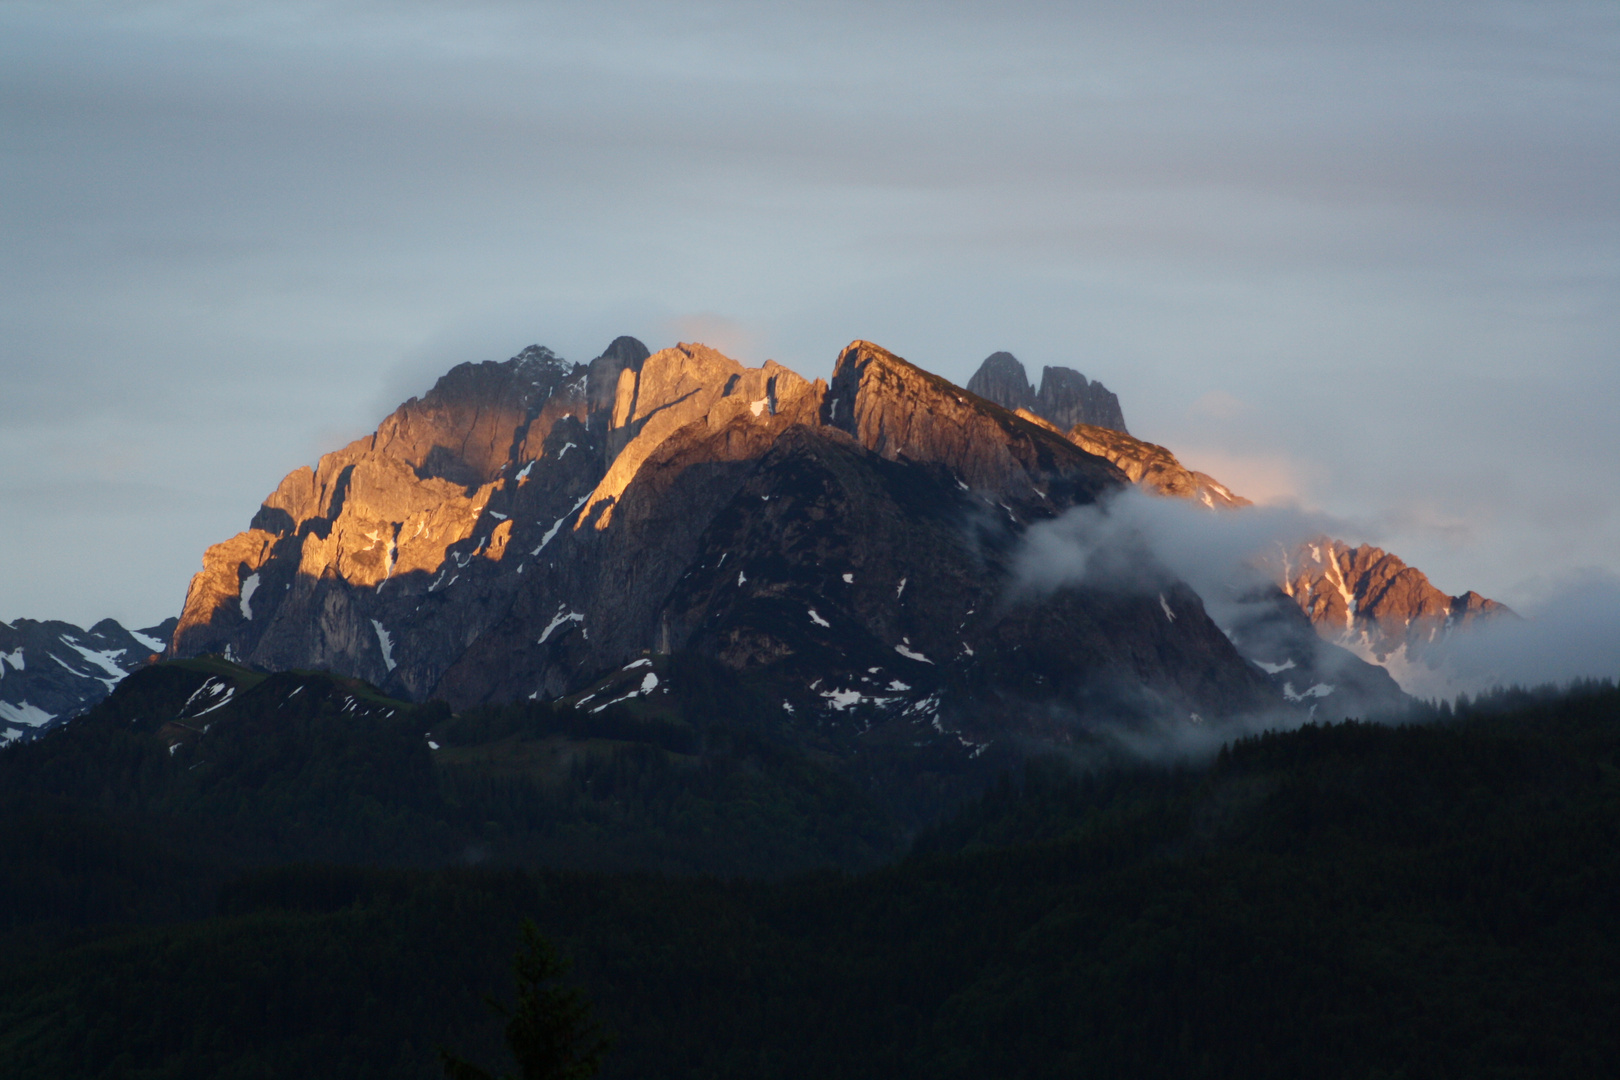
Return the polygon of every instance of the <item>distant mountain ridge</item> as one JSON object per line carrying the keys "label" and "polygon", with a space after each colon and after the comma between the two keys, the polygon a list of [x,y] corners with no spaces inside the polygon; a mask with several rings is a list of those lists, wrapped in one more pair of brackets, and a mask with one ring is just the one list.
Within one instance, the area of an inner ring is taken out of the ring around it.
{"label": "distant mountain ridge", "polygon": [[105,619],[86,629],[65,622],[16,619],[9,623],[0,620],[0,744],[31,736],[83,711],[105,698],[119,681],[165,649],[178,621],[173,618],[155,626],[129,631],[114,619]]}

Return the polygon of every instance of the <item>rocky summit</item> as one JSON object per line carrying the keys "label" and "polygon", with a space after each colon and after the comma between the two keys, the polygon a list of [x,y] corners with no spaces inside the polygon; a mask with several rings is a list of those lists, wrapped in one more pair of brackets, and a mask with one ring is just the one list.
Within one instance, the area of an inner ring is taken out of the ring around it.
{"label": "rocky summit", "polygon": [[590,707],[661,695],[665,656],[696,654],[723,665],[768,700],[782,723],[837,733],[850,753],[865,745],[940,745],[969,758],[992,746],[1061,743],[1097,723],[1203,723],[1290,707],[1287,697],[1211,620],[1193,590],[1172,581],[1152,592],[1081,586],[1036,594],[1014,589],[1013,556],[1027,527],[1130,485],[1129,473],[1038,418],[1008,410],[864,341],[841,351],[829,381],[807,379],[771,361],[751,369],[699,343],[655,351],[622,337],[589,364],[571,364],[536,346],[503,363],[463,364],[399,408],[371,434],[286,477],[241,533],[207,551],[168,651],[174,658],[216,653],[266,670],[323,669],[368,680],[405,699],[445,699],[454,708],[516,700],[572,699]]}
{"label": "rocky summit", "polygon": [[1394,555],[1372,545],[1353,546],[1323,535],[1278,559],[1275,571],[1282,588],[1303,610],[1322,636],[1335,640],[1377,663],[1416,661],[1450,633],[1483,620],[1516,616],[1504,605],[1472,591],[1452,597],[1435,587],[1424,573]]}
{"label": "rocky summit", "polygon": [[[1431,646],[1478,620],[1513,614],[1506,606],[1471,591],[1458,596],[1446,596],[1420,571],[1372,545],[1354,546],[1322,536],[1269,560],[1266,566],[1281,593],[1292,600],[1321,639],[1346,648],[1370,663],[1400,667],[1423,658]],[[1021,362],[1007,352],[998,352],[987,358],[969,383],[970,389],[1055,432],[1082,449],[1110,461],[1144,492],[1188,499],[1211,509],[1235,509],[1252,505],[1207,474],[1186,468],[1167,448],[1129,436],[1121,423],[1077,422],[1065,430],[1032,403],[1036,400]],[[1332,676],[1306,686],[1339,686],[1375,712],[1391,705],[1390,682],[1382,673],[1374,675],[1298,637],[1299,619],[1279,612],[1269,597],[1261,603],[1230,630],[1249,652],[1251,646],[1266,654],[1292,653],[1285,659],[1292,674],[1280,681],[1286,698],[1299,700],[1292,683],[1306,681],[1305,667],[1320,667]],[[1251,655],[1271,675],[1281,670],[1277,660]],[[1043,377],[1043,393],[1052,372],[1068,370],[1047,368]]]}
{"label": "rocky summit", "polygon": [[968,390],[1011,411],[1026,410],[1064,431],[1080,424],[1128,434],[1118,398],[1099,382],[1090,381],[1078,371],[1065,367],[1043,367],[1039,391],[1032,387],[1022,363],[1010,353],[1002,351],[988,356],[966,386]]}

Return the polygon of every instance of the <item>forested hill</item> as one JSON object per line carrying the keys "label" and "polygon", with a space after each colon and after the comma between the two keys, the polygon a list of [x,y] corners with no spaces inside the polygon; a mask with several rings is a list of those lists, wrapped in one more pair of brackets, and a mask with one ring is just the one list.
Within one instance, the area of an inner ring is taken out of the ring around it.
{"label": "forested hill", "polygon": [[[9,1077],[435,1076],[437,1045],[488,1060],[500,1036],[481,994],[504,991],[520,919],[531,918],[577,962],[576,974],[619,1039],[603,1075],[625,1077],[1614,1076],[1620,1067],[1612,1029],[1620,1003],[1620,692],[1601,684],[1560,696],[1504,696],[1425,726],[1326,725],[1238,742],[1205,768],[1119,770],[1083,777],[1043,764],[987,793],[897,863],[857,875],[819,873],[770,881],[510,869],[368,869],[335,865],[267,866],[208,889],[209,915],[151,926],[82,925],[48,951],[29,947],[28,921],[16,909],[0,982],[0,1072]],[[58,818],[55,835],[109,836],[113,818],[88,804]],[[35,830],[32,853],[1,830],[8,866],[49,863],[48,831]]]}

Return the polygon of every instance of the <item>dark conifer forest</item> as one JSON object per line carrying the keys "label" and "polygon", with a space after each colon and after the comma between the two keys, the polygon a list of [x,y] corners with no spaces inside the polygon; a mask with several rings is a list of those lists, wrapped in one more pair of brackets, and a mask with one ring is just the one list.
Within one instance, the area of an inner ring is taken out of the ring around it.
{"label": "dark conifer forest", "polygon": [[[464,712],[387,700],[364,684],[312,672],[258,675],[213,659],[148,667],[88,716],[0,755],[0,1074],[10,1078],[440,1077],[442,1049],[473,1062],[501,1063],[503,1019],[484,1000],[507,993],[525,919],[553,945],[611,1043],[602,1077],[1608,1077],[1620,1064],[1620,691],[1607,682],[1462,700],[1401,727],[1342,721],[1236,740],[1210,761],[1157,764],[1037,759],[992,777],[956,777],[936,762],[914,761],[881,789],[753,723],[747,690],[689,672],[679,713],[602,712],[592,723],[543,703]],[[229,701],[185,721],[153,721],[209,694]]]}

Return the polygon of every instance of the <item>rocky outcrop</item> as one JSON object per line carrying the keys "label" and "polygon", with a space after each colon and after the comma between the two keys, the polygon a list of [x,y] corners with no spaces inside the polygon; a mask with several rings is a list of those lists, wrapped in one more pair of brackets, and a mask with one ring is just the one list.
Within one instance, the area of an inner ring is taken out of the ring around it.
{"label": "rocky outcrop", "polygon": [[1164,599],[1076,589],[1008,602],[1009,562],[1026,526],[1127,484],[1119,468],[1054,431],[951,384],[865,341],[841,352],[829,387],[770,362],[752,369],[699,344],[653,352],[623,337],[589,365],[571,365],[536,347],[502,364],[462,365],[383,422],[377,433],[288,476],[244,533],[209,550],[170,649],[175,656],[217,651],[267,669],[325,667],[415,699],[438,695],[454,705],[579,694],[647,655],[695,650],[717,659],[781,708],[780,722],[803,725],[844,746],[929,743],[968,758],[989,746],[1074,737],[1089,722],[1213,719],[1275,707],[1281,699],[1211,622],[1191,590],[1173,587]]}
{"label": "rocky outcrop", "polygon": [[[556,520],[601,477],[603,452],[593,430],[609,427],[603,408],[593,408],[587,368],[562,361],[546,350],[533,346],[506,363],[462,364],[445,375],[425,397],[403,403],[374,433],[289,475],[264,503],[248,531],[207,551],[203,571],[194,578],[169,652],[177,657],[213,652],[272,669],[295,667],[329,668],[421,697],[432,689],[448,662],[500,617],[519,581],[511,571],[521,564],[513,538],[527,538],[533,525],[515,531],[512,521]],[[608,363],[615,377],[637,362],[636,347],[620,341]],[[554,483],[532,484],[527,466],[545,461]],[[459,585],[459,593],[447,603],[444,592]]]}
{"label": "rocky outcrop", "polygon": [[[1381,665],[1398,654],[1400,661],[1415,659],[1454,630],[1464,628],[1477,619],[1512,613],[1503,605],[1472,592],[1451,598],[1433,586],[1421,572],[1374,546],[1355,547],[1323,536],[1294,550],[1268,559],[1268,568],[1282,595],[1291,598],[1321,639],[1349,648],[1362,659]],[[1077,424],[1065,431],[1028,409],[1018,409],[1020,418],[1062,435],[1074,445],[1115,465],[1138,487],[1153,494],[1189,499],[1211,509],[1230,510],[1253,505],[1207,474],[1184,467],[1169,449],[1099,425]],[[1300,667],[1278,681],[1288,695],[1294,693],[1291,683],[1307,677],[1306,666],[1332,669],[1333,674],[1311,683],[1318,686],[1357,685],[1356,699],[1386,712],[1391,701],[1385,679],[1352,672],[1344,657],[1332,658],[1292,638],[1290,664]],[[1018,386],[1027,387],[1022,368],[1009,354],[997,353],[980,368],[981,386],[1004,396],[1018,395]],[[1271,638],[1284,623],[1270,616],[1264,619],[1252,618],[1246,641],[1258,640],[1255,627],[1266,625]],[[1262,666],[1280,662],[1258,658]],[[1228,627],[1241,642],[1243,633]]]}
{"label": "rocky outcrop", "polygon": [[1396,556],[1371,545],[1354,546],[1323,536],[1290,553],[1279,553],[1272,568],[1284,591],[1294,600],[1321,634],[1381,663],[1400,653],[1407,659],[1416,659],[1448,634],[1482,619],[1513,615],[1508,607],[1472,591],[1450,597],[1434,586],[1425,575]]}
{"label": "rocky outcrop", "polygon": [[113,619],[102,620],[87,630],[66,622],[17,619],[10,623],[0,621],[0,744],[30,738],[100,702],[127,675],[161,653],[176,624],[176,619],[132,632]]}
{"label": "rocky outcrop", "polygon": [[1088,453],[1104,458],[1121,470],[1137,486],[1150,493],[1189,499],[1212,509],[1227,509],[1253,505],[1251,501],[1235,494],[1207,474],[1185,468],[1166,448],[1109,429],[1080,424],[1064,432],[1043,418],[1021,409],[1017,414],[1028,421],[1045,427]]}
{"label": "rocky outcrop", "polygon": [[1039,391],[1030,386],[1023,364],[1008,352],[997,352],[987,358],[967,384],[967,390],[1012,411],[1027,410],[1065,431],[1080,423],[1128,434],[1117,396],[1098,382],[1090,382],[1080,372],[1064,367],[1043,367]]}
{"label": "rocky outcrop", "polygon": [[830,425],[851,433],[861,444],[890,460],[939,463],[961,478],[969,488],[1011,499],[1040,498],[1054,505],[1092,502],[1104,491],[1119,486],[1122,477],[1090,453],[1080,453],[1051,428],[1000,408],[986,407],[986,402],[870,343],[858,340],[843,351],[836,365],[823,418]]}

